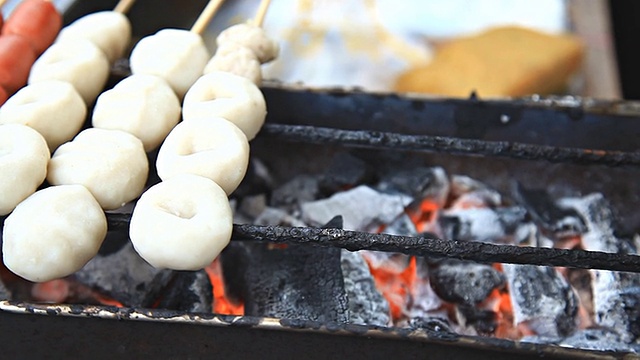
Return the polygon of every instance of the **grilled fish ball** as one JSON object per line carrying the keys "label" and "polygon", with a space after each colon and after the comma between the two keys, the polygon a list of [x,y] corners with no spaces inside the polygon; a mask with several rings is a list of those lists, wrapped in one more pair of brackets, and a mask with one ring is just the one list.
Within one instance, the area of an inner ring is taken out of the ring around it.
{"label": "grilled fish ball", "polygon": [[139,196],[142,192],[148,175],[148,160],[141,141],[134,136],[123,131],[90,128],[81,132],[71,141],[60,146],[49,161],[47,179],[52,185],[80,184],[86,187],[93,195],[103,209],[108,210],[116,209]]}
{"label": "grilled fish ball", "polygon": [[159,76],[166,80],[181,100],[184,95],[201,74],[210,56],[200,35],[186,30],[174,29],[163,29],[155,34],[141,39],[133,49],[130,58],[130,66],[133,74],[146,74]]}
{"label": "grilled fish ball", "polygon": [[58,37],[58,41],[63,40],[85,39],[90,41],[104,52],[110,64],[113,63],[118,59],[122,57],[131,39],[131,24],[128,18],[124,14],[113,11],[100,11],[81,17],[62,29]]}
{"label": "grilled fish ball", "polygon": [[266,115],[266,103],[263,95],[259,88],[249,80],[243,77],[222,71],[214,71],[199,78],[186,94],[183,103],[183,119],[187,122],[194,118],[221,117],[232,122],[244,132],[248,140],[252,140],[259,131],[264,123]]}
{"label": "grilled fish ball", "polygon": [[16,124],[0,125],[0,195],[0,215],[5,215],[9,213],[23,200],[35,192],[37,188],[45,180],[47,169],[47,164],[50,158],[50,153],[45,140],[38,132],[28,126]]}
{"label": "grilled fish ball", "polygon": [[234,44],[229,43],[218,48],[215,54],[209,61],[205,67],[204,74],[208,74],[214,71],[221,71],[230,73],[247,78],[255,84],[260,85],[262,81],[262,74],[260,64],[256,56],[250,49]]}
{"label": "grilled fish ball", "polygon": [[147,152],[157,148],[171,130],[180,121],[181,109],[179,100],[169,85],[162,78],[151,75],[137,74],[128,77],[117,84],[114,88],[103,93],[98,97],[92,116],[93,127],[125,131],[135,136],[142,141],[144,148]]}
{"label": "grilled fish ball", "polygon": [[222,118],[202,118],[179,123],[169,134],[161,146],[157,156],[156,166],[159,177],[164,181],[168,180],[174,176],[187,173],[205,177],[214,181],[229,194],[235,190],[242,180],[246,172],[249,160],[249,144],[245,135],[239,128],[232,123]]}
{"label": "grilled fish ball", "polygon": [[268,37],[265,31],[262,27],[247,23],[242,23],[229,27],[220,33],[216,40],[217,44],[219,47],[230,43],[239,45],[251,49],[261,63],[265,63],[277,58],[279,51],[279,46],[277,42]]}
{"label": "grilled fish ball", "polygon": [[81,128],[87,114],[87,107],[80,95],[71,84],[61,81],[51,80],[34,83],[21,89],[0,108],[0,124],[16,123],[26,125],[38,131],[45,139],[49,147],[50,151],[54,151],[59,145],[73,138]]}
{"label": "grilled fish ball", "polygon": [[109,73],[109,63],[103,52],[89,40],[83,39],[75,39],[71,41],[57,41],[38,58],[32,67],[28,82],[30,84],[50,80],[59,80],[68,82],[74,86],[87,105],[92,104],[105,86]]}
{"label": "grilled fish ball", "polygon": [[129,233],[133,246],[143,259],[156,268],[167,268],[177,270],[199,270],[210,264],[230,241],[232,226],[232,213],[226,193],[214,182],[198,175],[181,174],[155,185],[147,190],[137,202],[132,214]]}
{"label": "grilled fish ball", "polygon": [[42,282],[70,275],[83,267],[90,259],[96,255],[106,235],[107,229],[106,216],[95,199],[87,189],[80,185],[52,186],[39,191],[30,196],[18,205],[11,215],[7,217],[4,224],[2,250],[4,263],[9,270],[30,281]]}

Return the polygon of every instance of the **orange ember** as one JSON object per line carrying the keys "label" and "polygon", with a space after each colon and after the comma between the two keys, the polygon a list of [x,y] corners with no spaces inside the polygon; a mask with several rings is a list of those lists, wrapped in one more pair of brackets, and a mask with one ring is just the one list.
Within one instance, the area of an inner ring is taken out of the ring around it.
{"label": "orange ember", "polygon": [[244,303],[237,304],[226,297],[221,265],[219,259],[217,259],[204,269],[209,276],[213,289],[213,311],[218,314],[233,315],[244,315]]}
{"label": "orange ember", "polygon": [[436,218],[439,209],[439,205],[435,202],[429,199],[426,199],[421,202],[419,206],[413,209],[408,209],[405,211],[415,225],[418,232],[422,232],[427,230],[427,226],[433,222]]}
{"label": "orange ember", "polygon": [[394,272],[382,267],[374,269],[369,262],[369,266],[377,288],[387,300],[390,306],[391,314],[394,321],[400,319],[406,312],[406,306],[409,302],[411,294],[411,289],[416,280],[416,261],[415,257],[411,257],[410,262],[406,269],[400,273]]}

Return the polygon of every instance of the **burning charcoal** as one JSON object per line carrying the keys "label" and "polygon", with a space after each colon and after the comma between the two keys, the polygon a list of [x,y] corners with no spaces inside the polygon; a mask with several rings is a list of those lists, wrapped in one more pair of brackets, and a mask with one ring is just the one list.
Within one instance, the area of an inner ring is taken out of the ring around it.
{"label": "burning charcoal", "polygon": [[366,163],[362,160],[348,153],[340,152],[334,156],[324,173],[320,181],[320,189],[324,194],[329,195],[367,182],[367,180],[371,175],[371,171]]}
{"label": "burning charcoal", "polygon": [[500,206],[502,201],[501,196],[497,191],[490,189],[481,189],[466,193],[465,193],[456,198],[451,204],[449,208],[456,209],[494,207]]}
{"label": "burning charcoal", "polygon": [[430,283],[436,294],[446,301],[458,304],[474,305],[485,300],[494,289],[503,287],[505,283],[505,279],[503,275],[493,267],[489,265],[457,260],[443,260],[429,270],[429,275]]}
{"label": "burning charcoal", "polygon": [[480,335],[492,335],[496,330],[498,325],[496,317],[496,313],[490,310],[475,308],[477,307],[466,305],[457,305],[456,308],[458,312],[458,315],[462,321],[463,326],[474,328]]}
{"label": "burning charcoal", "polygon": [[408,266],[411,258],[406,254],[377,251],[362,250],[360,253],[367,261],[370,265],[372,269],[376,269],[383,268],[387,271],[399,274],[403,272]]}
{"label": "burning charcoal", "polygon": [[480,190],[486,190],[490,188],[487,185],[479,181],[467,176],[455,174],[451,176],[450,185],[450,195],[455,198],[457,198],[467,193],[474,192]]}
{"label": "burning charcoal", "polygon": [[[596,324],[617,331],[623,342],[630,343],[637,340],[640,335],[640,318],[638,311],[640,304],[640,274],[634,273],[615,272],[602,270],[591,270],[593,303]],[[587,232],[582,235],[582,244],[586,250],[620,253],[628,252],[633,246],[615,236],[613,225],[616,220],[608,203],[601,194],[592,194],[581,198],[568,198],[560,200],[560,205],[575,209],[583,218],[587,227]]]}
{"label": "burning charcoal", "polygon": [[559,346],[602,351],[630,351],[629,345],[622,341],[618,333],[609,329],[601,328],[597,328],[593,329],[580,329],[570,336],[558,342]]}
{"label": "burning charcoal", "polygon": [[387,234],[393,235],[408,236],[417,236],[418,232],[415,225],[411,219],[408,215],[403,213],[397,218],[392,222],[385,227],[381,232]]}
{"label": "burning charcoal", "polygon": [[585,223],[575,209],[559,207],[554,200],[546,190],[535,190],[525,189],[521,184],[517,183],[514,187],[514,195],[518,202],[525,206],[533,218],[543,229],[557,237],[564,237],[580,235],[586,231]]}
{"label": "burning charcoal", "polygon": [[443,211],[438,221],[444,238],[467,241],[479,241],[513,243],[518,242],[518,229],[527,221],[527,213],[525,209],[521,207],[492,208],[478,208],[447,210]]}
{"label": "burning charcoal", "polygon": [[213,289],[208,274],[203,270],[194,272],[188,271],[178,271],[172,280],[163,292],[161,300],[158,305],[159,308],[183,311],[209,313],[212,311]]}
{"label": "burning charcoal", "polygon": [[509,285],[510,297],[514,314],[514,322],[519,325],[525,323],[529,329],[538,335],[552,337],[565,336],[573,332],[576,326],[576,316],[578,308],[576,295],[564,279],[554,268],[528,265],[503,264],[503,270]]}
{"label": "burning charcoal", "polygon": [[[348,322],[348,308],[340,262],[340,249],[300,245],[288,245],[285,249],[273,248],[267,244],[244,244],[246,253],[243,296],[245,303],[245,314],[251,316],[260,316],[312,320],[324,322],[333,321]],[[227,271],[226,265],[223,271]]]}
{"label": "burning charcoal", "polygon": [[300,175],[274,190],[271,196],[270,206],[282,208],[292,213],[294,213],[299,210],[300,205],[317,199],[319,191],[318,179],[315,177],[307,175]]}
{"label": "burning charcoal", "polygon": [[367,264],[359,253],[342,250],[341,255],[341,266],[344,279],[344,287],[348,301],[349,317],[350,322],[356,324],[386,326],[390,325],[390,313],[388,301],[376,289],[374,281]]}
{"label": "burning charcoal", "polygon": [[344,220],[344,228],[347,230],[366,231],[374,227],[390,223],[403,213],[405,207],[413,200],[407,196],[383,194],[367,186],[362,185],[350,190],[335,194],[329,198],[303,204],[302,209],[303,220],[307,223],[312,224],[324,224],[336,215],[342,215]]}
{"label": "burning charcoal", "polygon": [[442,332],[450,333],[454,333],[451,328],[447,320],[435,317],[430,317],[426,318],[422,317],[412,318],[409,322],[409,326],[413,329],[420,329],[425,330],[429,333],[444,333]]}
{"label": "burning charcoal", "polygon": [[175,273],[171,270],[161,269],[155,269],[143,260],[134,250],[132,245],[128,243],[118,251],[107,255],[98,255],[74,275],[79,282],[96,289],[127,306],[137,306],[150,307]]}
{"label": "burning charcoal", "polygon": [[302,227],[307,225],[300,220],[290,215],[284,210],[268,207],[253,221],[254,224],[259,225],[272,225],[270,226],[278,225],[296,227]]}
{"label": "burning charcoal", "polygon": [[449,182],[444,169],[437,167],[432,168],[426,167],[417,167],[412,169],[396,171],[383,178],[377,188],[381,191],[391,193],[397,192],[411,196],[417,199],[423,199],[427,198],[432,199],[442,207],[445,203],[449,190]]}

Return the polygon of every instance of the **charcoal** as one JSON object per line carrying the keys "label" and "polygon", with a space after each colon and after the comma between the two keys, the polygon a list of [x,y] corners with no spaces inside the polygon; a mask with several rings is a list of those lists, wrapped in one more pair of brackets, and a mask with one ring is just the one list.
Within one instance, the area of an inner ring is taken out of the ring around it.
{"label": "charcoal", "polygon": [[355,324],[385,326],[390,325],[390,314],[389,305],[387,301],[376,288],[373,278],[367,264],[359,253],[342,250],[341,255],[341,266],[344,279],[344,285],[345,291],[348,301],[349,317],[349,321]]}
{"label": "charcoal", "polygon": [[162,298],[158,304],[158,308],[182,311],[209,313],[212,311],[213,289],[208,274],[203,270],[198,271],[177,271],[172,280],[164,290],[162,294]]}
{"label": "charcoal", "polygon": [[11,291],[8,289],[6,287],[0,278],[0,300],[11,300],[12,298]]}
{"label": "charcoal", "polygon": [[259,194],[251,196],[247,196],[242,199],[237,211],[248,217],[254,219],[260,215],[267,207],[267,199],[265,194]]}
{"label": "charcoal", "polygon": [[480,189],[465,193],[464,193],[459,196],[451,203],[450,208],[456,209],[457,208],[482,207],[496,207],[501,205],[502,201],[502,197],[496,190],[488,189]]}
{"label": "charcoal", "polygon": [[560,237],[576,236],[586,232],[586,225],[583,219],[575,209],[558,206],[554,198],[551,197],[547,190],[527,189],[518,183],[514,184],[514,196],[529,212],[532,217],[540,227],[548,233]]}
{"label": "charcoal", "polygon": [[466,305],[456,305],[456,309],[461,320],[463,320],[463,325],[467,327],[473,327],[480,335],[490,335],[494,333],[498,326],[496,313],[490,310],[475,308],[477,307]]}
{"label": "charcoal", "polygon": [[304,245],[288,245],[285,249],[271,247],[267,244],[244,244],[246,269],[242,283],[244,284],[243,295],[245,302],[245,314],[251,316],[260,316],[309,320],[324,322],[334,321],[341,322],[348,322],[348,304],[345,292],[342,271],[340,264],[340,249],[319,247]]}
{"label": "charcoal", "polygon": [[412,298],[411,303],[408,310],[411,318],[418,317],[431,317],[435,314],[442,312],[443,308],[443,301],[435,292],[430,284],[429,275],[429,266],[427,258],[421,257],[416,257],[416,278],[410,290]]}
{"label": "charcoal", "polygon": [[474,263],[474,262],[447,259],[439,262],[434,266],[429,269],[429,277],[430,283],[436,294],[446,301],[458,304],[475,305],[485,300],[494,289],[503,287],[505,284],[505,279],[503,275],[490,265]]}
{"label": "charcoal", "polygon": [[[582,329],[577,331],[570,336],[558,342],[558,345],[565,347],[579,348],[587,350],[610,351],[634,351],[633,347],[623,341],[618,333],[610,329],[602,328],[595,328],[591,329]],[[639,349],[635,349],[636,353]]]}
{"label": "charcoal", "polygon": [[221,266],[226,297],[230,300],[236,303],[244,303],[244,287],[245,275],[249,259],[245,243],[232,241],[225,248],[219,256]]}
{"label": "charcoal", "polygon": [[338,193],[329,198],[303,204],[302,209],[303,221],[312,225],[324,224],[337,215],[342,215],[344,220],[344,229],[351,230],[368,231],[381,225],[390,223],[403,213],[405,206],[412,201],[411,197],[400,195],[392,195],[379,192],[367,186],[362,185],[353,189]]}
{"label": "charcoal", "polygon": [[467,193],[474,192],[482,190],[489,190],[489,187],[485,184],[468,176],[464,175],[459,175],[455,174],[451,176],[450,185],[450,195],[455,198],[457,198]]}
{"label": "charcoal", "polygon": [[[640,338],[640,317],[637,310],[640,303],[640,294],[637,289],[640,288],[640,274],[599,270],[591,270],[592,280],[592,293],[596,325],[612,329],[618,332],[623,342],[630,343]],[[562,206],[575,209],[584,219],[588,230],[582,237],[582,245],[588,250],[616,253],[624,253],[631,250],[634,246],[623,240],[616,237],[614,229],[615,217],[613,212],[608,203],[601,194],[591,194],[582,198],[566,198],[559,201]]]}
{"label": "charcoal", "polygon": [[515,324],[526,323],[529,328],[538,335],[552,337],[566,336],[576,329],[576,316],[578,308],[578,301],[576,295],[564,279],[554,268],[529,265],[523,265],[503,264],[503,270],[508,282],[511,302],[513,307]]}
{"label": "charcoal", "polygon": [[411,219],[408,215],[403,213],[394,220],[384,228],[381,232],[382,233],[393,235],[410,236],[414,236],[418,234],[415,225]]}
{"label": "charcoal", "polygon": [[304,222],[292,216],[283,210],[271,207],[267,207],[253,222],[254,224],[259,225],[269,225],[273,226],[276,225],[296,227],[302,227],[307,225]]}
{"label": "charcoal", "polygon": [[523,226],[527,220],[527,213],[524,208],[516,206],[517,207],[492,208],[480,208],[458,209],[443,211],[438,220],[444,238],[467,241],[480,241],[496,243],[514,243],[519,241],[518,236],[519,227]]}
{"label": "charcoal", "polygon": [[94,258],[75,274],[76,279],[83,284],[96,289],[127,306],[137,306],[148,307],[152,305],[164,288],[174,275],[174,271],[165,269],[157,269],[148,264],[137,254],[129,242],[117,252],[106,255],[99,255]]}
{"label": "charcoal", "polygon": [[372,172],[368,165],[362,160],[346,152],[338,152],[331,160],[324,172],[319,183],[320,189],[323,194],[329,195],[355,186],[359,184],[367,183],[372,176]]}
{"label": "charcoal", "polygon": [[367,261],[373,269],[384,268],[385,270],[399,274],[405,270],[409,264],[410,260],[410,256],[405,254],[389,252],[363,250],[359,252]]}
{"label": "charcoal", "polygon": [[435,317],[414,317],[409,322],[409,327],[416,330],[420,329],[425,330],[429,333],[454,333],[446,319],[439,318]]}
{"label": "charcoal", "polygon": [[407,170],[398,170],[391,173],[383,178],[376,188],[381,191],[391,193],[401,193],[417,199],[423,199],[428,198],[433,200],[441,206],[445,203],[449,190],[449,182],[444,169],[437,167],[417,167]]}
{"label": "charcoal", "polygon": [[274,190],[271,196],[270,205],[274,207],[285,209],[289,212],[294,214],[299,211],[300,205],[309,202],[316,200],[318,198],[319,190],[318,178],[310,175],[299,175]]}

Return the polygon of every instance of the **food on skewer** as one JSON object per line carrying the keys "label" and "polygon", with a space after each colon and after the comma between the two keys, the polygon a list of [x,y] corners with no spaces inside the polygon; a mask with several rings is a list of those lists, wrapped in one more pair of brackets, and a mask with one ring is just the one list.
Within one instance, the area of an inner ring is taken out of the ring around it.
{"label": "food on skewer", "polygon": [[244,133],[248,140],[252,140],[259,131],[263,124],[266,116],[266,103],[263,95],[259,88],[251,81],[243,77],[226,72],[216,71],[205,75],[201,76],[185,95],[183,106],[183,117],[186,122],[199,118],[212,117],[221,117],[228,120],[240,128]]}
{"label": "food on skewer", "polygon": [[145,151],[150,151],[157,148],[171,130],[180,121],[181,109],[179,100],[169,85],[160,77],[150,75],[137,74],[128,77],[117,84],[114,88],[103,93],[97,99],[92,116],[92,123],[94,127],[99,128],[125,131],[135,136],[142,141]]}
{"label": "food on skewer", "polygon": [[47,179],[52,185],[80,184],[85,186],[93,195],[104,210],[116,209],[136,198],[141,194],[147,178],[149,168],[148,161],[141,141],[134,136],[123,131],[89,128],[79,133],[73,140],[62,145],[56,150],[49,162]]}
{"label": "food on skewer", "polygon": [[210,264],[230,241],[232,226],[232,213],[226,193],[214,182],[204,177],[188,174],[181,174],[155,185],[146,191],[138,200],[130,222],[130,238],[137,253],[154,267],[181,270],[198,270]]}
{"label": "food on skewer", "polygon": [[87,105],[92,104],[107,82],[109,72],[109,63],[103,52],[90,41],[83,39],[76,39],[72,41],[60,41],[55,43],[37,59],[32,68],[27,82],[31,84],[48,80],[58,80],[65,81],[73,85]]}
{"label": "food on skewer", "polygon": [[73,138],[80,129],[86,117],[87,108],[80,95],[70,84],[62,81],[51,80],[40,82],[24,87],[8,100],[0,109],[0,124],[7,124],[14,123],[26,125],[38,131],[45,139],[51,151],[55,150],[59,145]]}
{"label": "food on skewer", "polygon": [[29,72],[37,57],[28,40],[21,36],[17,35],[2,35],[0,38],[0,86],[4,88],[9,96],[26,84]]}
{"label": "food on skewer", "polygon": [[90,259],[96,255],[107,233],[107,222],[105,214],[89,191],[81,185],[64,185],[51,187],[38,191],[19,204],[6,219],[4,224],[2,249],[4,265],[16,274],[30,281],[41,282],[66,276],[82,268]]}
{"label": "food on skewer", "polygon": [[237,126],[223,118],[209,118],[194,119],[180,123],[170,132],[158,153],[156,165],[159,177],[164,181],[180,174],[189,173],[205,177],[214,181],[228,194],[234,191],[242,180],[246,172],[249,160],[249,144],[245,135]]}
{"label": "food on skewer", "polygon": [[221,32],[216,41],[219,47],[230,44],[234,44],[251,49],[262,64],[266,63],[276,58],[279,52],[279,46],[277,42],[268,37],[264,29],[257,25],[250,23],[242,23],[230,27]]}
{"label": "food on skewer", "polygon": [[131,25],[128,19],[124,14],[114,11],[102,11],[87,15],[79,19],[62,29],[56,41],[65,41],[79,39],[85,39],[90,41],[99,48],[106,56],[110,64],[122,57],[131,39]]}
{"label": "food on skewer", "polygon": [[217,9],[221,4],[223,0],[210,0],[191,30],[171,29],[163,29],[153,35],[145,37],[138,42],[132,51],[130,58],[130,66],[133,74],[147,74],[159,76],[166,80],[181,100],[186,92],[202,73],[210,55],[200,35]]}
{"label": "food on skewer", "polygon": [[50,153],[45,140],[38,132],[27,126],[16,124],[0,125],[0,195],[0,215],[5,215],[9,213],[22,201],[35,192],[37,188],[44,180],[46,176],[47,164],[50,158]]}
{"label": "food on skewer", "polygon": [[208,62],[203,72],[205,75],[215,71],[223,71],[247,78],[255,84],[260,85],[262,81],[262,76],[261,65],[253,51],[248,48],[233,43],[229,43],[218,47],[215,54]]}
{"label": "food on skewer", "polygon": [[41,0],[24,0],[19,3],[5,23],[2,28],[2,36],[11,34],[23,37],[30,43],[37,56],[43,53],[53,42],[57,36],[62,26],[62,17],[51,1]]}

